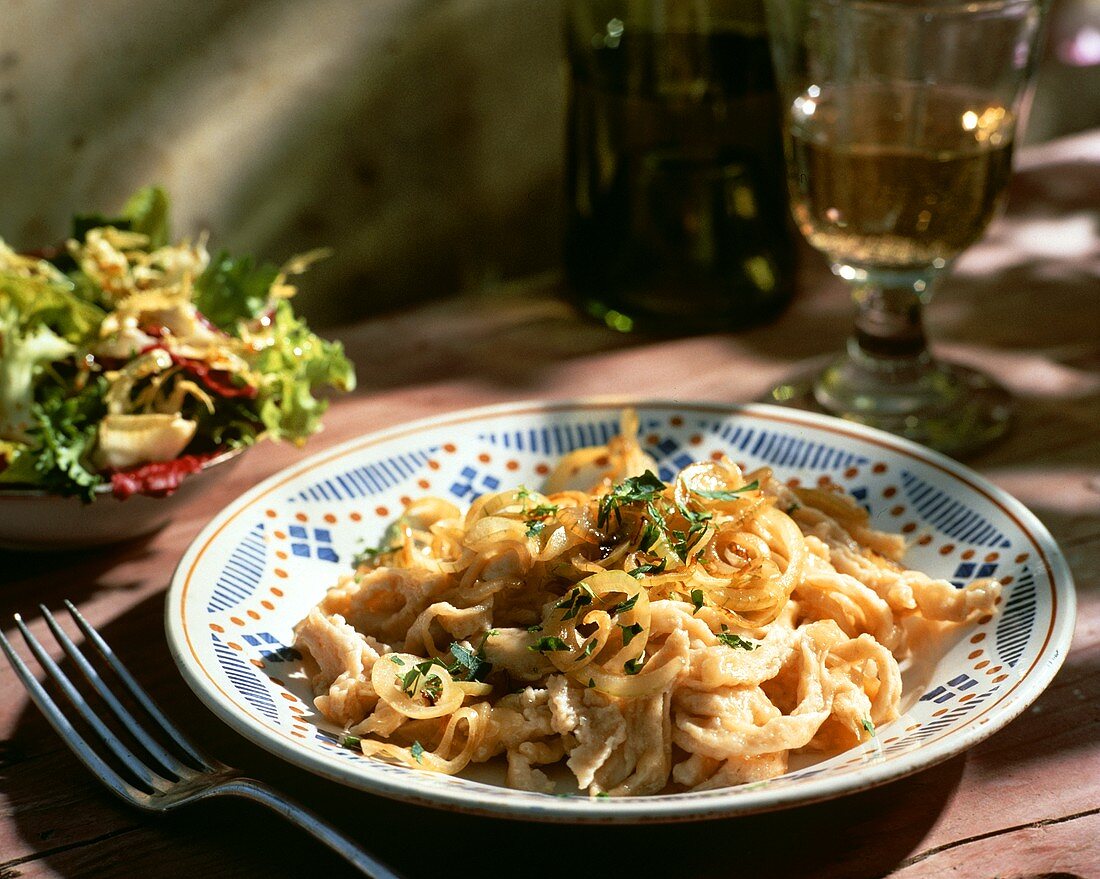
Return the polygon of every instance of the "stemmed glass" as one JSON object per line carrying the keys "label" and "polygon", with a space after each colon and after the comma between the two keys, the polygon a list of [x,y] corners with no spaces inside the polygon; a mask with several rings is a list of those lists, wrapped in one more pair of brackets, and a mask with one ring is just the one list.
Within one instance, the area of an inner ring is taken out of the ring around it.
{"label": "stemmed glass", "polygon": [[928,350],[921,312],[937,281],[955,257],[976,241],[1002,206],[1011,167],[1011,156],[1029,97],[1046,3],[1034,0],[765,0],[782,105],[789,187],[795,220],[810,244],[828,257],[833,272],[850,283],[855,305],[855,329],[842,356],[801,389],[796,382],[778,387],[772,397],[783,402],[802,394],[825,411],[897,433],[951,454],[962,454],[999,437],[1008,427],[1012,404],[1007,392],[981,373],[934,359]]}

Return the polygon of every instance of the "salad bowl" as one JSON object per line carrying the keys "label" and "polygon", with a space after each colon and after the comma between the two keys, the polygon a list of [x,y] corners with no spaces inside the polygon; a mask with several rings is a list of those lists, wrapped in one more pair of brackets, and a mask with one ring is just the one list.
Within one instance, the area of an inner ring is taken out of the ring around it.
{"label": "salad bowl", "polygon": [[167,525],[180,509],[201,493],[213,479],[226,477],[239,463],[245,449],[233,449],[206,461],[201,471],[185,478],[174,492],[162,498],[139,494],[122,499],[113,496],[110,484],[99,486],[92,501],[86,502],[77,497],[57,495],[41,489],[27,488],[0,488],[0,549],[37,551],[74,549],[101,546],[133,539],[154,533]]}

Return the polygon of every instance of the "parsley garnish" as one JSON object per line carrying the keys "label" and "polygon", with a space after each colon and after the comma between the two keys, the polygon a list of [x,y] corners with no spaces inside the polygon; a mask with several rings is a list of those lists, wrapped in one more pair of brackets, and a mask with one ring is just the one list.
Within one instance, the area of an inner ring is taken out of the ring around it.
{"label": "parsley garnish", "polygon": [[637,675],[641,669],[645,659],[644,653],[636,659],[627,660],[624,664],[624,670],[627,675]]}
{"label": "parsley garnish", "polygon": [[721,632],[716,634],[718,641],[728,647],[749,650],[756,649],[759,645],[742,638],[736,634],[725,632]]}
{"label": "parsley garnish", "polygon": [[565,610],[562,617],[563,621],[572,619],[580,612],[582,608],[592,603],[595,595],[588,586],[581,584],[573,589],[553,607]]}
{"label": "parsley garnish", "polygon": [[542,631],[543,627],[541,624],[534,624],[536,625],[529,626],[526,630],[530,633],[536,633]]}
{"label": "parsley garnish", "polygon": [[759,489],[759,481],[755,480],[733,490],[706,490],[692,489],[693,493],[706,498],[714,500],[735,500],[742,493]]}
{"label": "parsley garnish", "polygon": [[634,637],[643,631],[643,627],[638,623],[635,623],[629,626],[619,624],[622,630],[623,646],[627,646]]}
{"label": "parsley garnish", "polygon": [[558,505],[548,504],[541,504],[524,513],[527,525],[526,535],[530,537],[539,535],[544,529],[547,523],[547,519],[557,513],[559,509]]}
{"label": "parsley garnish", "polygon": [[633,609],[639,597],[640,593],[635,593],[633,596],[614,606],[607,612],[612,616],[619,614],[625,613]]}
{"label": "parsley garnish", "polygon": [[875,725],[869,717],[865,717],[867,718],[863,718],[861,722],[863,727],[872,737],[876,737],[876,732]]}
{"label": "parsley garnish", "polygon": [[598,509],[597,528],[604,529],[608,524],[613,516],[617,525],[621,522],[621,507],[630,504],[651,502],[667,487],[652,471],[646,470],[641,476],[631,477],[614,486],[609,493],[600,498]]}
{"label": "parsley garnish", "polygon": [[414,741],[410,749],[411,755],[418,764],[422,762],[421,758],[425,751],[423,747],[418,741]]}
{"label": "parsley garnish", "polygon": [[640,565],[628,572],[634,579],[639,579],[647,573],[660,573],[664,571],[666,566],[666,559],[662,558],[657,563],[647,563]]}
{"label": "parsley garnish", "polygon": [[551,652],[566,651],[570,650],[569,646],[560,638],[553,636],[544,636],[528,647],[529,650],[542,653]]}
{"label": "parsley garnish", "polygon": [[351,735],[344,735],[339,739],[339,743],[342,747],[357,750],[359,749],[361,740],[359,737]]}
{"label": "parsley garnish", "polygon": [[690,594],[691,600],[694,607],[693,615],[703,608],[705,601],[704,593],[702,589],[693,589]]}
{"label": "parsley garnish", "polygon": [[389,657],[390,661],[399,666],[403,666],[405,664],[403,660],[398,656],[392,653]]}

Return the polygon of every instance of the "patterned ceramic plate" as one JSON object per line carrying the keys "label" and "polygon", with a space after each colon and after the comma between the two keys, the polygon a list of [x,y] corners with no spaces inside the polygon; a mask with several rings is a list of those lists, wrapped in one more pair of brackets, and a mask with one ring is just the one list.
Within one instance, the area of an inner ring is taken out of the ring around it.
{"label": "patterned ceramic plate", "polygon": [[998,613],[956,633],[936,654],[904,667],[902,717],[881,727],[873,741],[763,783],[721,790],[621,799],[545,795],[506,789],[491,766],[479,776],[456,778],[420,772],[361,756],[334,743],[334,729],[315,712],[292,645],[292,627],[348,567],[359,547],[377,544],[384,528],[408,500],[430,492],[466,504],[480,493],[519,484],[537,485],[559,456],[575,447],[603,443],[617,432],[623,400],[517,404],[459,412],[366,436],[310,458],[266,480],[224,510],[198,537],[177,568],[167,602],[166,622],[171,648],[188,683],[217,715],[254,742],[289,761],[331,779],[379,794],[432,806],[528,819],[587,822],[684,820],[740,814],[825,799],[869,787],[923,769],[964,750],[1007,724],[1042,692],[1064,660],[1074,624],[1074,591],[1067,565],[1048,532],[1021,504],[961,465],[911,443],[838,420],[767,406],[730,407],[664,402],[637,402],[645,448],[660,462],[662,479],[691,461],[725,452],[746,466],[770,465],[782,478],[839,483],[869,508],[874,524],[910,536],[909,565],[955,581],[992,575],[1006,585]]}

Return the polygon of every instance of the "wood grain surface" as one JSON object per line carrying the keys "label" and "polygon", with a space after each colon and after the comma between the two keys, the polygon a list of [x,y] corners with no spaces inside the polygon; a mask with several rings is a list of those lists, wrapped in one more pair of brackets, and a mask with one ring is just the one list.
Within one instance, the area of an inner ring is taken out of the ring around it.
{"label": "wood grain surface", "polygon": [[[163,531],[147,540],[91,551],[0,555],[0,621],[9,635],[11,615],[72,598],[182,727],[213,754],[313,806],[411,879],[450,875],[504,877],[620,876],[717,877],[1059,877],[1100,877],[1100,229],[1100,132],[1034,149],[1023,157],[1008,213],[961,263],[930,308],[930,331],[941,352],[994,372],[1019,397],[1015,429],[1003,442],[966,462],[1030,506],[1060,542],[1076,578],[1080,607],[1073,647],[1060,674],[1034,705],[1002,731],[963,755],[903,780],[832,802],[733,820],[666,826],[599,828],[553,826],[453,815],[392,802],[327,782],[277,760],[233,733],[203,707],[182,681],[165,647],[163,593],[184,548],[212,516],[245,488],[299,458],[301,449],[269,446],[251,451],[230,478],[216,479]],[[807,369],[841,346],[850,321],[846,293],[807,252],[796,304],[775,324],[742,333],[665,339],[620,336],[578,317],[559,299],[554,278],[540,278],[379,318],[337,331],[359,367],[360,389],[332,407],[325,432],[305,449],[311,453],[364,432],[471,405],[537,397],[562,398],[607,393],[732,402],[758,398],[779,379]],[[0,663],[0,879],[75,877],[215,877],[346,876],[344,864],[281,820],[248,803],[214,802],[165,817],[150,817],[115,801],[77,762],[28,700],[6,664]]]}

